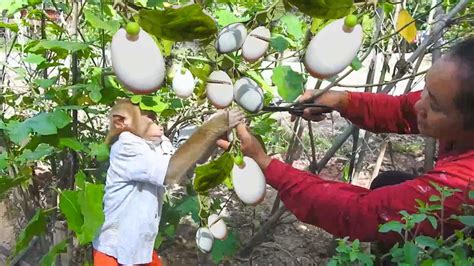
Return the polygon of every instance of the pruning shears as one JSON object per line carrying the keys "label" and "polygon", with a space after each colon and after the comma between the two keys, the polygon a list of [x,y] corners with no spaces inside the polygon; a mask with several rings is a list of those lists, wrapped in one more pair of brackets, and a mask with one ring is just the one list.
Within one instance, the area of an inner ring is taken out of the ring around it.
{"label": "pruning shears", "polygon": [[309,108],[322,108],[321,113],[331,112],[334,109],[330,107],[325,105],[309,103],[300,103],[293,106],[284,107],[282,106],[266,106],[262,108],[262,111],[269,112],[288,112],[295,115],[299,116],[303,115],[304,109]]}

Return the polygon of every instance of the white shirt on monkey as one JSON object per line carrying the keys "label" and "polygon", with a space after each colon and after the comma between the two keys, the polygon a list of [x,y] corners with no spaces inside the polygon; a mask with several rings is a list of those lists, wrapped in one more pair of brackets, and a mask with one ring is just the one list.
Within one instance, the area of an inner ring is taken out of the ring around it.
{"label": "white shirt on monkey", "polygon": [[108,169],[103,203],[104,207],[105,220],[98,235],[93,243],[95,249],[117,259],[120,264],[142,264],[151,262],[154,243],[160,220],[165,189],[163,184],[171,155],[165,155],[159,145],[155,145],[129,132],[123,132],[112,146],[110,154],[110,165]]}

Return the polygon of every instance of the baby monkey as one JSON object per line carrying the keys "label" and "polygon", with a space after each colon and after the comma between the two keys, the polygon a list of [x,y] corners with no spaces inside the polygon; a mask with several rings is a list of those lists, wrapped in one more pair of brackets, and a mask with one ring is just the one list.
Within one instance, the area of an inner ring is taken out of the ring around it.
{"label": "baby monkey", "polygon": [[161,214],[164,192],[164,185],[171,184],[180,184],[184,179],[185,173],[204,157],[208,156],[216,146],[216,141],[245,118],[243,112],[235,110],[217,112],[211,119],[206,122],[184,143],[172,154],[164,149],[162,141],[164,137],[162,128],[156,123],[157,119],[155,112],[142,110],[128,100],[119,100],[110,112],[110,128],[106,141],[111,147],[108,171],[103,202],[105,219],[100,231],[93,242],[94,250],[94,265],[159,265],[159,258],[153,249]]}

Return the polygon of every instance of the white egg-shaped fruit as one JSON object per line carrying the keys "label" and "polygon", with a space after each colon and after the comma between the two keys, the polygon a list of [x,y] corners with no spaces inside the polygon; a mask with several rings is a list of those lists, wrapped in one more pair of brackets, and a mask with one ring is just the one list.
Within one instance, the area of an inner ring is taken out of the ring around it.
{"label": "white egg-shaped fruit", "polygon": [[196,237],[196,243],[199,249],[200,250],[204,253],[209,253],[212,249],[214,238],[211,232],[208,228],[204,227],[202,227],[197,230]]}
{"label": "white egg-shaped fruit", "polygon": [[353,28],[347,28],[344,24],[344,17],[331,23],[322,29],[311,41],[307,49],[304,60],[305,67],[312,76],[321,79],[331,77],[339,73],[349,66],[355,57],[356,57],[362,43],[363,37],[363,33],[361,25],[357,25]]}
{"label": "white egg-shaped fruit", "polygon": [[218,239],[223,240],[227,237],[227,227],[225,223],[222,219],[222,218],[215,214],[211,214],[208,218],[208,223],[209,229],[212,234],[214,238]]}
{"label": "white egg-shaped fruit", "polygon": [[172,87],[177,96],[182,98],[186,98],[192,95],[193,91],[195,87],[195,83],[194,78],[191,72],[187,69],[185,69],[177,68],[176,72],[174,73],[172,83]]}
{"label": "white egg-shaped fruit", "polygon": [[255,113],[261,110],[263,107],[264,98],[262,89],[258,86],[256,82],[249,78],[245,77],[240,79],[235,83],[234,88],[234,99],[241,107],[250,112]]}
{"label": "white egg-shaped fruit", "polygon": [[217,38],[216,43],[216,48],[219,53],[227,53],[239,50],[242,46],[246,39],[247,35],[247,30],[242,23],[233,23],[223,28],[220,32]]}
{"label": "white egg-shaped fruit", "polygon": [[249,157],[244,157],[244,165],[242,168],[234,164],[232,172],[232,180],[235,191],[240,200],[246,204],[251,205],[257,205],[264,199],[266,191],[266,183],[264,175],[257,163],[253,159]]}
{"label": "white egg-shaped fruit", "polygon": [[253,63],[259,60],[263,56],[264,56],[269,47],[269,40],[271,36],[270,30],[263,26],[260,26],[251,31],[248,35],[242,47],[242,55],[244,59],[248,62]]}
{"label": "white egg-shaped fruit", "polygon": [[162,84],[165,76],[165,63],[161,53],[155,42],[148,33],[141,29],[137,36],[130,37],[123,28],[117,31],[112,40],[111,49],[112,67],[117,77],[128,91],[138,94],[146,94],[158,90]]}
{"label": "white egg-shaped fruit", "polygon": [[228,106],[232,103],[233,99],[233,86],[231,78],[223,71],[215,71],[211,73],[208,79],[208,82],[206,86],[206,95],[209,100],[215,107],[220,108],[224,108]]}

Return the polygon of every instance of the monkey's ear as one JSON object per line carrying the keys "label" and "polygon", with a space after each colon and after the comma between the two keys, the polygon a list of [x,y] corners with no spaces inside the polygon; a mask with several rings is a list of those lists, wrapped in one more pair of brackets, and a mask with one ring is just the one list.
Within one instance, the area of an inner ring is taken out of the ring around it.
{"label": "monkey's ear", "polygon": [[113,124],[116,129],[123,130],[127,128],[126,120],[125,116],[120,115],[116,114],[112,116],[112,120]]}

